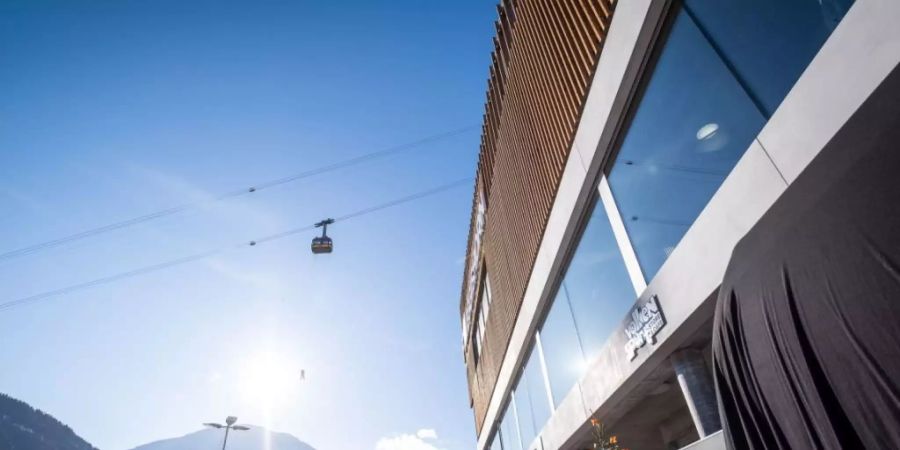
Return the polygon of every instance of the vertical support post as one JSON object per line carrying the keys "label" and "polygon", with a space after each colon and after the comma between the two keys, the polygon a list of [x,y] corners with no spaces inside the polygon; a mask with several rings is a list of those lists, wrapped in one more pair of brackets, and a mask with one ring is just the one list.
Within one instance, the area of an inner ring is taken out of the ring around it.
{"label": "vertical support post", "polygon": [[223,441],[223,445],[222,450],[224,450],[226,449],[228,434],[231,427],[230,425],[229,425],[224,428],[226,429]]}
{"label": "vertical support post", "polygon": [[535,336],[535,346],[539,360],[544,383],[544,387],[546,391],[548,401],[550,405],[551,415],[556,411],[556,404],[553,395],[551,385],[550,386],[549,373],[547,367],[543,350],[540,331],[536,331]]}
{"label": "vertical support post", "polygon": [[671,354],[670,359],[686,402],[691,414],[694,424],[701,439],[721,429],[721,424],[719,416],[714,384],[701,351],[693,349],[682,349]]}
{"label": "vertical support post", "polygon": [[625,263],[626,268],[637,296],[640,296],[647,286],[647,282],[641,268],[632,243],[629,236],[606,176],[603,176],[598,185],[598,190],[600,197],[600,201],[605,210],[618,246]]}

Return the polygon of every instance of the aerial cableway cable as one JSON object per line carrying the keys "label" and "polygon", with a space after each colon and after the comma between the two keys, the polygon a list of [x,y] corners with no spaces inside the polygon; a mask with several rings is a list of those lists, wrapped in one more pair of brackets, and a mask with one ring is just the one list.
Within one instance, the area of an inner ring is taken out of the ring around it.
{"label": "aerial cableway cable", "polygon": [[[353,212],[333,219],[334,222],[340,222],[375,212],[442,192],[443,191],[456,187],[471,181],[471,178],[464,178],[452,182],[406,196],[384,203]],[[311,225],[303,227],[297,228],[266,236],[251,242],[253,245],[283,238],[291,235],[315,229],[317,225]]]}
{"label": "aerial cableway cable", "polygon": [[[269,235],[243,243],[226,246],[186,256],[96,279],[7,301],[0,304],[0,311],[85,289],[162,270],[211,257],[232,250],[248,246],[253,246],[295,235],[302,232],[314,230],[317,226],[313,224],[308,226],[300,227]],[[436,194],[472,182],[472,178],[468,177],[402,197],[340,216],[334,219],[335,223],[359,217]]]}
{"label": "aerial cableway cable", "polygon": [[208,200],[182,204],[154,212],[90,229],[70,235],[0,253],[0,261],[19,257],[35,253],[44,250],[64,245],[68,243],[170,216],[201,206],[254,193],[266,189],[286,184],[317,175],[349,167],[373,160],[408,151],[421,146],[462,134],[478,127],[470,126],[431,135],[418,140],[394,146],[305,171],[286,177],[265,181],[252,186],[221,193]]}

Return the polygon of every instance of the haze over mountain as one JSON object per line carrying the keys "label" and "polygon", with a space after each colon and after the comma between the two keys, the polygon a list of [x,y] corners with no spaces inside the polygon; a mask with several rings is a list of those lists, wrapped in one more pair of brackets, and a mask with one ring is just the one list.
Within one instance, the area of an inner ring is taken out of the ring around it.
{"label": "haze over mountain", "polygon": [[[269,431],[264,428],[250,425],[251,429],[246,431],[229,432],[227,450],[315,450],[314,448],[290,434]],[[132,450],[215,450],[221,448],[224,430],[205,429],[181,437],[161,440],[136,447]]]}
{"label": "haze over mountain", "polygon": [[26,403],[0,393],[0,449],[23,450],[96,450],[93,446],[75,434],[73,430],[52,416],[32,407]]}

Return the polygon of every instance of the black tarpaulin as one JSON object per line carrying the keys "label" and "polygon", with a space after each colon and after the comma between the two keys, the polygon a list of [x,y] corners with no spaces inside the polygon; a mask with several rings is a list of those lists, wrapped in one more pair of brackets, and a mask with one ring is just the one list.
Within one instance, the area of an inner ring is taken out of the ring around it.
{"label": "black tarpaulin", "polygon": [[732,449],[900,449],[900,73],[896,68],[736,247],[718,296],[713,339],[714,371],[726,441]]}

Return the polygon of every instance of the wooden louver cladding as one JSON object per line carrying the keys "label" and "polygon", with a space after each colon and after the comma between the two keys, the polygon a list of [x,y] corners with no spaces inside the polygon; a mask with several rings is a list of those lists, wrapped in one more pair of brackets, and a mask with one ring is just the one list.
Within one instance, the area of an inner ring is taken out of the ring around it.
{"label": "wooden louver cladding", "polygon": [[[478,431],[482,423],[537,253],[581,113],[589,83],[598,59],[612,15],[615,0],[503,0],[498,7],[494,48],[489,76],[476,185],[484,194],[487,208],[482,250],[483,262],[490,272],[493,300],[482,350],[477,365],[473,359],[471,338],[465,349],[470,392]],[[467,282],[464,278],[462,303],[466,302]],[[473,230],[470,226],[470,253]],[[467,258],[466,274],[472,259]],[[465,306],[461,304],[461,313],[465,314]]]}

